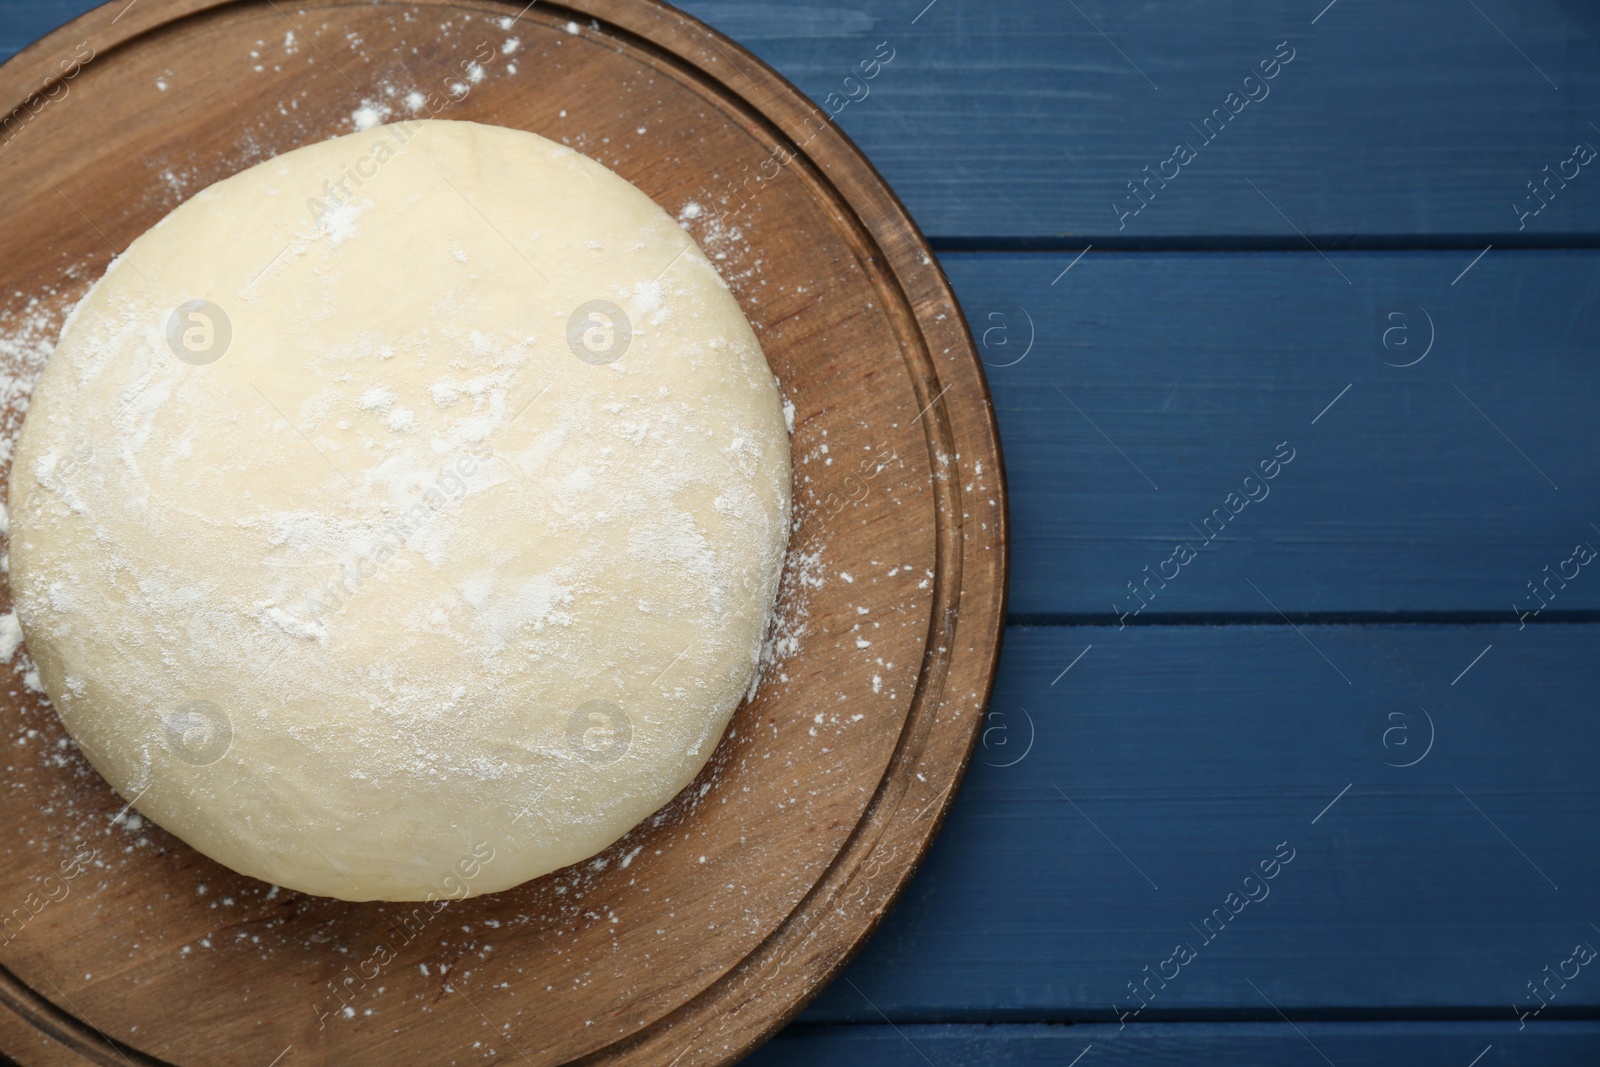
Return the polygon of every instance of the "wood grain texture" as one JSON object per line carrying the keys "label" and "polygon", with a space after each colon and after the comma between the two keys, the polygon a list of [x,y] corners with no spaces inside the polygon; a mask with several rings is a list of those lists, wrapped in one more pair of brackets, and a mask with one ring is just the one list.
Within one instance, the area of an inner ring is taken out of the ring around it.
{"label": "wood grain texture", "polygon": [[1361,1023],[1282,1022],[1263,1023],[1171,1023],[1131,1026],[1121,1032],[1114,1026],[940,1025],[795,1026],[746,1061],[749,1067],[809,1067],[826,1063],[869,1064],[879,1067],[1043,1067],[1088,1067],[1107,1064],[1129,1067],[1237,1067],[1241,1064],[1315,1065],[1329,1061],[1341,1067],[1392,1067],[1397,1063],[1429,1067],[1592,1067],[1600,1033],[1595,1022],[1554,1022],[1516,1034],[1494,1024],[1457,1022]]}
{"label": "wood grain texture", "polygon": [[[1111,617],[1149,602],[1141,621],[1160,615],[1350,613],[1365,617],[1414,612],[1513,620],[1512,604],[1535,610],[1532,581],[1548,605],[1543,617],[1600,609],[1600,584],[1575,567],[1543,587],[1580,540],[1600,545],[1600,454],[1587,442],[1594,412],[1600,409],[1600,367],[1593,358],[1600,331],[1600,254],[1587,251],[1495,251],[1460,278],[1474,252],[1334,253],[1296,253],[1088,253],[1062,278],[1071,255],[977,254],[942,257],[978,338],[1005,439],[1014,513],[1014,615]],[[1283,441],[1296,457],[1264,485],[1258,467]],[[1181,541],[1199,554],[1189,565],[1166,565]]]}
{"label": "wood grain texture", "polygon": [[[1600,803],[1600,733],[1591,696],[1600,686],[1595,625],[1538,627],[1442,626],[1190,626],[1010,628],[983,740],[959,802],[911,888],[863,954],[803,1018],[820,1022],[931,1022],[1114,1021],[1113,1006],[1138,1007],[1126,984],[1156,972],[1182,940],[1199,952],[1133,1022],[1275,1016],[1249,982],[1294,1018],[1480,1017],[1517,1032],[1513,1003],[1538,1008],[1528,991],[1585,940],[1600,949],[1600,829],[1591,815]],[[1204,922],[1283,841],[1296,852],[1259,902],[1247,904],[1217,935]],[[1558,993],[1543,1016],[1600,1012],[1600,974],[1592,964]]]}
{"label": "wood grain texture", "polygon": [[[11,920],[0,955],[0,1040],[21,1063],[268,1063],[293,1048],[295,1063],[448,1063],[511,1055],[531,1063],[728,1063],[759,1042],[814,994],[872,930],[909,876],[948,808],[976,737],[995,666],[1004,592],[1004,500],[994,422],[969,333],[928,249],[868,164],[772,72],[663,4],[598,0],[572,7],[482,3],[276,5],[150,0],[101,8],[20,54],[0,72],[0,112],[21,104],[31,117],[0,151],[0,312],[13,330],[38,296],[54,326],[115,253],[193,191],[272,154],[354,129],[353,112],[437,87],[450,104],[434,115],[531,129],[593,154],[676,213],[729,173],[770,160],[775,142],[805,146],[775,181],[733,213],[684,216],[740,298],[794,407],[797,520],[780,613],[803,624],[798,649],[740,713],[706,771],[669,806],[599,858],[509,891],[452,905],[447,915],[396,905],[355,905],[278,892],[222,869],[129,813],[67,744],[51,710],[15,680],[0,707],[9,746],[0,825],[0,894]],[[65,90],[56,55],[82,40],[94,50]],[[487,69],[481,81],[462,75],[472,59]],[[18,1036],[18,1019],[50,1040]]]}

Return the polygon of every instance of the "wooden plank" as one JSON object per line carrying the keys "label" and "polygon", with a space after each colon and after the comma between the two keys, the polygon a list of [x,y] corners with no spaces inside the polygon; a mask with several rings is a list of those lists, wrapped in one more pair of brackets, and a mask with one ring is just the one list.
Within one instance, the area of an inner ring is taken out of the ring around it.
{"label": "wooden plank", "polygon": [[[1568,560],[1577,541],[1600,545],[1600,454],[1590,445],[1591,413],[1600,408],[1600,365],[1592,359],[1600,320],[1600,252],[1492,250],[1473,266],[1474,253],[1090,253],[1060,276],[1073,257],[1029,254],[946,254],[942,258],[979,340],[1001,425],[1013,519],[1012,615],[1112,617],[1148,604],[1143,616],[1203,613],[1452,612],[1512,621],[1514,603],[1536,609],[1530,581],[1549,605],[1542,618],[1600,609],[1600,583]],[[1285,443],[1295,458],[1269,482],[1244,480]],[[1180,541],[1193,547],[1195,559],[1170,562]]]}
{"label": "wooden plank", "polygon": [[[1028,238],[1049,234],[1107,245],[1119,241],[1158,246],[1193,237],[1246,235],[1301,242],[1297,229],[1324,243],[1347,238],[1365,243],[1469,234],[1499,241],[1600,233],[1600,194],[1581,177],[1519,231],[1513,206],[1582,139],[1600,145],[1583,102],[1600,89],[1600,44],[1588,10],[1541,5],[1535,12],[1501,0],[1465,5],[1446,0],[1397,5],[1375,0],[1344,0],[1317,18],[1323,2],[1284,7],[1268,0],[1225,5],[1179,0],[1130,7],[1099,0],[1075,5],[1036,0],[979,5],[919,0],[859,0],[841,13],[697,0],[684,6],[748,45],[821,103],[863,97],[843,107],[838,120],[879,166],[927,231],[939,237]],[[844,81],[879,41],[889,41],[897,59],[870,81]],[[1129,183],[1145,180],[1145,167],[1177,176],[1141,189],[1150,204],[1130,219]],[[1294,57],[1266,83],[1243,80],[1278,51]],[[1179,142],[1195,147],[1192,162],[1162,166]],[[1226,120],[1206,142],[1201,124],[1216,108]],[[1229,93],[1260,97],[1230,117]]]}
{"label": "wooden plank", "polygon": [[[1514,1003],[1534,1009],[1527,983],[1541,981],[1585,941],[1600,949],[1600,726],[1591,695],[1600,688],[1596,625],[1010,628],[983,740],[958,801],[914,883],[864,952],[802,1017],[834,1022],[1114,1021],[1139,1003],[1128,990],[1188,943],[1197,951],[1133,1021],[1227,1017],[1241,1011],[1271,1019],[1252,983],[1284,1012],[1372,1018],[1478,1014],[1514,1034]],[[1206,919],[1286,842],[1294,857],[1226,924]],[[1600,1007],[1600,962],[1579,970],[1540,1019]]]}
{"label": "wooden plank", "polygon": [[[1225,234],[1300,245],[1300,230],[1320,243],[1592,241],[1600,237],[1600,181],[1585,169],[1538,215],[1521,223],[1514,207],[1583,140],[1600,147],[1584,103],[1600,92],[1600,38],[1583,6],[1521,10],[1507,0],[1484,0],[1477,7],[1444,0],[1398,5],[1375,0],[1342,0],[1312,23],[1322,3],[1299,4],[1291,14],[1271,0],[1251,0],[1221,8],[1195,0],[1171,0],[1129,8],[1101,0],[1074,5],[1032,0],[982,5],[918,0],[856,0],[846,8],[689,0],[682,7],[747,45],[831,112],[849,97],[837,119],[880,168],[927,232],[942,239],[1016,240],[1052,236],[1065,243],[1162,245]],[[85,0],[0,5],[0,56],[10,52],[90,6]],[[1294,56],[1270,81],[1247,90],[1262,98],[1228,119],[1209,143],[1194,129],[1244,87],[1244,77],[1276,53],[1281,41]],[[1131,181],[1144,181],[1146,168],[1178,174],[1132,218],[1118,217]],[[1161,168],[1181,140],[1198,148],[1192,162]],[[878,43],[887,41],[895,59],[873,67]]]}
{"label": "wooden plank", "polygon": [[793,1026],[745,1061],[747,1067],[810,1067],[823,1063],[870,1064],[876,1067],[1099,1067],[1116,1064],[1162,1067],[1231,1067],[1251,1063],[1318,1065],[1327,1060],[1341,1067],[1390,1067],[1399,1062],[1415,1067],[1490,1067],[1536,1063],[1544,1067],[1592,1067],[1600,1040],[1600,1025],[1592,1021],[1545,1023],[1518,1033],[1497,1024],[1466,1022],[1422,1022],[1402,1023],[1277,1021],[1270,1023],[1173,1023],[1133,1025],[1122,1031],[1110,1025],[903,1025]]}

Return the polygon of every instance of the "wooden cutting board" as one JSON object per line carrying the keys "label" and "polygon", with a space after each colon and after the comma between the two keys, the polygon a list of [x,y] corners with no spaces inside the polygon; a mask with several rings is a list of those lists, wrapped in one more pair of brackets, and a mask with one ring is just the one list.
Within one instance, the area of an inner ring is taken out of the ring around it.
{"label": "wooden cutting board", "polygon": [[979,730],[997,659],[1005,588],[1005,496],[994,418],[970,335],[947,282],[902,206],[829,117],[897,61],[894,38],[840,58],[841,87],[821,110],[743,49],[656,0],[587,0],[574,4],[115,1],[28,48],[0,70],[0,378],[5,439],[14,438],[31,380],[67,312],[120,249],[203,186],[278,153],[377,121],[424,115],[520,127],[566,143],[622,173],[683,222],[716,262],[754,324],[793,411],[797,522],[779,608],[788,655],[736,717],[705,772],[665,809],[598,858],[508,891],[423,914],[412,906],[346,903],[281,891],[227,871],[142,819],[77,755],[17,654],[0,703],[0,1050],[23,1065],[596,1064],[729,1064],[797,1013],[863,943],[912,874],[952,801]]}

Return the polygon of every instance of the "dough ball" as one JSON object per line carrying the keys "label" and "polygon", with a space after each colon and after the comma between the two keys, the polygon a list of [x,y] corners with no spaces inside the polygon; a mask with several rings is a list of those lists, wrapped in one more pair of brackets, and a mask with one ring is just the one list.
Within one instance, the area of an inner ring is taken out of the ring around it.
{"label": "dough ball", "polygon": [[705,255],[667,214],[627,181],[573,150],[528,133],[462,122],[416,120],[290,151],[204,190],[134,243],[76,309],[36,391],[11,472],[11,580],[18,615],[48,695],[83,753],[142,814],[233,870],[304,892],[353,900],[459,897],[501,890],[596,854],[661,806],[698,774],[752,682],[789,535],[790,459],[780,396],[753,330]]}

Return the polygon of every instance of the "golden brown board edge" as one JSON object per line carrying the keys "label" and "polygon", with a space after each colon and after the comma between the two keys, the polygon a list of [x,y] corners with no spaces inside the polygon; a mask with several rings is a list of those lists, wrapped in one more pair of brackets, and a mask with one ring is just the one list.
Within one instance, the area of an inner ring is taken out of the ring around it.
{"label": "golden brown board edge", "polygon": [[[993,405],[967,321],[924,236],[879,172],[834,122],[824,122],[819,148],[796,151],[851,213],[850,228],[884,256],[924,358],[910,376],[929,405],[929,447],[958,459],[958,470],[979,458],[992,464],[994,500],[989,538],[966,537],[961,478],[935,479],[935,493],[944,485],[948,506],[936,508],[939,559],[956,570],[957,584],[936,598],[929,627],[942,629],[947,652],[933,703],[923,698],[931,675],[925,650],[910,711],[891,762],[856,827],[825,872],[768,939],[691,999],[632,1034],[574,1063],[623,1063],[679,1046],[675,1032],[702,1018],[750,1007],[755,1013],[743,1033],[697,1062],[730,1063],[751,1052],[798,1014],[858,953],[915,873],[946,817],[975,750],[1000,656],[1008,581],[1008,496]],[[737,984],[797,941],[800,945],[826,926],[826,906],[851,887],[876,848],[900,826],[905,806],[885,802],[896,782],[905,784],[896,801],[911,791],[907,776],[931,745],[944,695],[959,666],[960,678],[973,677],[978,698],[949,781],[935,793],[931,819],[896,845],[891,860],[909,843],[913,853],[892,870],[878,902],[844,920],[843,943],[826,954],[826,962],[781,999],[755,994],[736,1003]],[[789,140],[817,110],[798,89],[751,52],[662,0],[581,0],[541,7],[601,21],[622,35],[667,52],[687,69]],[[90,64],[141,37],[228,7],[260,6],[260,0],[111,0],[34,43],[0,67],[0,108],[9,114],[52,86],[58,75],[50,58],[67,41],[107,35]],[[0,968],[0,1003],[60,1047],[99,1064],[166,1064],[106,1036]],[[963,383],[977,393],[965,403],[960,431],[939,400]],[[950,382],[942,387],[933,349],[951,352]],[[735,76],[765,90],[768,101],[760,104],[738,88]],[[706,1028],[702,1022],[678,1054],[682,1060]],[[990,561],[966,558],[969,551],[983,552],[985,541],[993,549]],[[469,5],[500,13],[516,3]],[[854,194],[832,179],[836,168],[854,188]],[[989,578],[982,590],[967,580],[970,563],[973,579]],[[416,0],[416,6],[443,6],[442,0]],[[366,6],[336,0],[318,6]],[[964,651],[957,642],[969,634],[973,641]]]}
{"label": "golden brown board edge", "polygon": [[[988,647],[988,658],[980,666],[979,709],[987,706],[993,691],[1004,628],[1009,571],[1008,497],[992,400],[963,311],[931,248],[902,202],[875,167],[834,122],[825,122],[821,153],[798,149],[796,154],[827,179],[834,196],[852,211],[852,229],[868,237],[889,263],[903,306],[910,309],[926,361],[921,366],[935,371],[930,382],[913,362],[911,380],[924,386],[923,397],[939,425],[947,455],[973,457],[958,447],[945,410],[936,405],[955,380],[942,389],[932,353],[934,334],[951,333],[949,348],[958,354],[954,375],[970,376],[978,398],[975,410],[981,414],[973,446],[996,472],[993,540],[995,548],[991,611],[977,642]],[[793,143],[804,118],[818,113],[800,90],[748,50],[669,4],[655,1],[591,0],[589,5],[611,24],[634,32],[693,66],[723,92],[755,109]],[[885,823],[871,845],[860,848],[866,829],[883,810],[883,798],[900,771],[915,763],[906,759],[908,735],[924,715],[930,719],[917,751],[920,756],[935,725],[942,701],[935,701],[930,709],[920,695],[929,674],[925,650],[915,697],[898,745],[875,794],[854,830],[822,876],[773,933],[718,981],[689,1001],[623,1040],[575,1062],[579,1064],[624,1063],[633,1049],[645,1051],[652,1038],[687,1024],[696,1015],[711,1015],[727,1000],[738,975],[772,959],[800,921],[837,894],[822,893],[857,851],[863,861],[889,833],[902,809],[897,805],[882,817]],[[805,989],[788,999],[783,1010],[769,1012],[741,1041],[705,1063],[734,1063],[771,1037],[797,1015],[847,966],[878,927],[915,873],[946,818],[979,740],[983,715],[974,713],[969,723],[961,758],[937,795],[932,819],[914,843],[913,855],[897,870],[880,904],[856,919],[856,928],[822,971],[812,976]],[[753,83],[757,78],[767,83],[768,94],[789,113],[779,116],[739,91],[732,79],[710,69],[681,46],[686,28],[700,35],[732,66],[733,72]],[[964,580],[956,588],[957,602],[947,607],[936,602],[929,628],[948,618],[950,667],[959,653],[956,642],[962,595],[970,590]],[[961,478],[948,479],[954,510],[936,509],[940,532],[964,533]],[[868,180],[866,186],[852,182],[863,197],[854,197],[834,182],[818,155],[834,157],[834,161]],[[639,34],[632,11],[654,9],[659,27],[678,39]],[[864,199],[868,188],[887,202],[876,224],[864,217],[858,199]],[[914,294],[906,291],[909,276],[933,287],[936,298],[919,311]],[[954,562],[962,579],[966,577],[966,537],[957,542]],[[944,311],[948,326],[941,331],[934,312]],[[659,19],[670,10],[675,24],[659,26]],[[941,689],[949,684],[953,671],[942,672]],[[864,864],[850,866],[846,884]],[[803,939],[813,931],[811,922],[804,923]]]}

